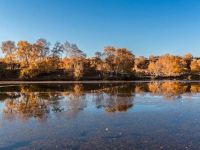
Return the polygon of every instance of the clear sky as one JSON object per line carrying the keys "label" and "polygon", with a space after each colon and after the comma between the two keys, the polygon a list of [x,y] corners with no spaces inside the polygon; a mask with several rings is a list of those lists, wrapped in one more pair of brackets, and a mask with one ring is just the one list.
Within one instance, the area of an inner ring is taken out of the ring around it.
{"label": "clear sky", "polygon": [[39,38],[45,38],[51,42],[60,41],[62,42],[66,40],[77,43],[80,48],[90,56],[96,51],[102,51],[105,46],[125,47],[131,50],[134,54],[147,56],[151,54],[158,55],[168,53],[182,55],[187,52],[191,53],[195,56],[200,56],[200,0],[0,0],[0,41],[11,40],[17,41],[20,40],[27,40],[32,42]]}

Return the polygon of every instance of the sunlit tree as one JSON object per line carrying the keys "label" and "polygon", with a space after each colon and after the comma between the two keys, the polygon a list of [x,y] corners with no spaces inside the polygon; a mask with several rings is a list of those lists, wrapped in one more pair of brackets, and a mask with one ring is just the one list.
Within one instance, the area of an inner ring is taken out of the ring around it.
{"label": "sunlit tree", "polygon": [[167,54],[166,55],[160,56],[156,62],[150,62],[149,66],[148,67],[149,70],[155,74],[159,76],[178,76],[186,72],[187,68],[186,67],[186,62],[180,57]]}
{"label": "sunlit tree", "polygon": [[14,41],[4,41],[6,42],[2,42],[1,47],[2,52],[5,54],[4,61],[6,63],[10,66],[11,70],[17,69],[15,68],[17,67],[16,60],[16,46]]}
{"label": "sunlit tree", "polygon": [[191,67],[190,65],[191,69],[191,72],[197,74],[195,73],[200,73],[200,60],[198,59],[199,60],[195,59],[191,61]]}
{"label": "sunlit tree", "polygon": [[64,59],[63,64],[64,68],[68,70],[73,72],[73,74],[74,78],[78,80],[79,79],[83,76],[86,62],[87,62],[86,59],[86,54],[84,54],[82,50],[80,50],[76,44],[72,44],[67,41],[64,44],[64,51],[66,55],[66,57]]}

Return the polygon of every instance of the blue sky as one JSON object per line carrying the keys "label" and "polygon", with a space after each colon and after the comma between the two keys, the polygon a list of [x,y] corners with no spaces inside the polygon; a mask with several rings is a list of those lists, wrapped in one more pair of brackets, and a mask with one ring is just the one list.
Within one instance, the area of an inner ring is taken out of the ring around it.
{"label": "blue sky", "polygon": [[95,51],[102,51],[105,46],[125,47],[131,50],[134,54],[148,56],[152,54],[157,55],[168,53],[179,55],[184,55],[184,53],[189,52],[196,56],[200,56],[200,1],[196,0],[0,0],[0,41],[4,41],[9,39],[14,41],[25,40],[32,42],[39,38],[45,38],[53,43],[57,41],[63,41],[67,40],[75,43],[91,57]]}

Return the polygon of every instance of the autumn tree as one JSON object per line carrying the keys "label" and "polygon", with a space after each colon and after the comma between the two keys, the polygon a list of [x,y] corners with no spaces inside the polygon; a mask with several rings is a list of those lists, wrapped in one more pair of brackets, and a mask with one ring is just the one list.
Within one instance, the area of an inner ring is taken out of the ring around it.
{"label": "autumn tree", "polygon": [[148,65],[148,60],[143,56],[141,56],[135,59],[135,67],[136,71],[138,69],[147,69]]}
{"label": "autumn tree", "polygon": [[186,53],[183,58],[186,60],[191,60],[193,58],[192,54],[188,53]]}
{"label": "autumn tree", "polygon": [[4,61],[6,63],[10,66],[11,70],[17,69],[15,68],[19,65],[16,64],[16,46],[14,41],[4,41],[6,42],[2,42],[1,47],[2,52],[5,54]]}
{"label": "autumn tree", "polygon": [[64,44],[64,51],[66,55],[66,57],[64,59],[64,65],[65,69],[70,70],[74,73],[73,74],[74,78],[78,80],[79,79],[83,76],[86,62],[86,54],[81,50],[80,50],[76,44],[72,44],[67,41]]}
{"label": "autumn tree", "polygon": [[149,58],[149,62],[156,62],[158,58],[159,57],[153,56],[155,55],[150,55]]}
{"label": "autumn tree", "polygon": [[33,54],[32,49],[32,45],[26,41],[19,41],[17,45],[18,46],[17,53],[17,58],[20,63],[22,68],[24,67],[28,67],[31,62],[32,58],[33,58],[32,56]]}
{"label": "autumn tree", "polygon": [[184,59],[186,63],[186,67],[188,70],[189,72],[191,70],[190,65],[191,67],[191,62],[193,58],[192,54],[188,53],[184,55],[183,59]]}
{"label": "autumn tree", "polygon": [[6,41],[2,42],[1,47],[2,52],[4,57],[0,59],[1,67],[2,74],[8,71],[18,74],[19,71],[21,79],[35,79],[41,75],[48,75],[48,73],[67,73],[73,79],[79,80],[85,75],[98,77],[98,79],[111,77],[115,78],[118,77],[122,77],[126,75],[132,76],[134,72],[136,75],[158,77],[156,76],[165,77],[177,77],[183,75],[199,74],[200,68],[199,58],[192,56],[189,52],[182,57],[168,54],[160,56],[154,56],[152,55],[148,58],[142,57],[135,57],[132,52],[125,48],[116,48],[111,46],[105,47],[103,52],[96,52],[94,57],[90,58],[87,58],[85,53],[75,44],[71,43],[67,41],[64,43],[57,42],[51,48],[49,42],[45,39],[40,38],[35,42],[31,43],[27,41],[19,41],[15,46],[15,42],[11,41]]}
{"label": "autumn tree", "polygon": [[[40,39],[38,40],[32,44],[26,41],[19,41],[17,45],[17,51],[16,53],[17,59],[20,64],[21,69],[20,72],[20,77],[23,78],[31,78],[36,76],[42,72],[44,72],[55,66],[55,63],[51,63],[55,59],[51,59],[51,61],[49,56],[48,58],[49,50],[49,44],[46,40],[42,39]],[[56,54],[55,53],[57,52],[54,52],[54,58]]]}
{"label": "autumn tree", "polygon": [[33,44],[33,47],[37,54],[37,58],[35,58],[35,70],[37,70],[37,74],[44,73],[48,73],[55,70],[56,66],[55,68],[54,60],[55,54],[56,56],[55,51],[53,56],[53,53],[51,58],[50,42],[49,42],[45,39],[41,39],[43,38],[39,39]]}
{"label": "autumn tree", "polygon": [[54,46],[51,50],[51,58],[50,56],[51,60],[52,66],[55,70],[59,68],[58,65],[60,62],[60,58],[64,50],[64,48],[63,44],[59,43],[61,42],[56,42]]}
{"label": "autumn tree", "polygon": [[154,72],[155,75],[158,76],[178,76],[184,73],[185,73],[186,69],[186,62],[180,57],[167,54],[166,55],[160,56],[156,62],[154,62],[150,63],[148,67],[149,71]]}
{"label": "autumn tree", "polygon": [[105,58],[105,62],[108,66],[108,69],[110,73],[114,73],[113,72],[117,74],[120,73],[131,73],[132,69],[134,65],[134,61],[135,57],[130,51],[125,48],[119,48],[109,47],[105,47],[104,52]]}
{"label": "autumn tree", "polygon": [[114,61],[115,55],[114,54],[116,50],[114,47],[109,47],[111,46],[107,47],[104,48],[105,62],[107,65],[107,71],[112,74],[113,73],[115,69],[115,65]]}
{"label": "autumn tree", "polygon": [[190,64],[191,72],[195,74],[197,73],[200,73],[200,60],[199,59],[195,59],[191,61],[191,66]]}
{"label": "autumn tree", "polygon": [[142,56],[139,57],[135,59],[135,64],[133,70],[134,68],[134,72],[135,70],[137,74],[138,77],[138,75],[143,76],[148,74],[149,73],[148,70],[149,60],[146,58]]}
{"label": "autumn tree", "polygon": [[50,49],[49,45],[50,47],[50,42],[49,42],[45,39],[41,39],[43,38],[39,39],[34,43],[34,44],[38,52],[39,59],[41,60],[45,59],[46,56],[47,58],[50,53]]}
{"label": "autumn tree", "polygon": [[161,71],[159,67],[156,66],[156,62],[150,61],[149,65],[148,66],[148,72],[152,75],[154,75],[158,76],[159,75]]}
{"label": "autumn tree", "polygon": [[159,69],[160,68],[156,67],[156,62],[158,59],[159,58],[153,55],[150,55],[149,58],[149,62],[147,70],[151,75],[159,75],[156,73],[159,73]]}
{"label": "autumn tree", "polygon": [[116,73],[131,73],[132,71],[132,69],[134,65],[134,61],[135,57],[130,51],[125,48],[118,48],[117,50],[116,48],[114,60],[114,64],[116,64],[115,71],[116,69]]}
{"label": "autumn tree", "polygon": [[95,56],[89,59],[90,67],[93,68],[100,73],[99,76],[100,77],[105,75],[103,74],[107,71],[105,62],[103,60],[103,54],[100,52],[95,52]]}
{"label": "autumn tree", "polygon": [[26,41],[19,41],[17,45],[18,46],[17,53],[17,60],[19,61],[20,65],[20,69],[21,69],[20,73],[20,77],[22,78],[26,77],[24,78],[28,77],[29,72],[30,74],[29,69],[31,63],[32,65],[34,58],[32,49],[32,45]]}
{"label": "autumn tree", "polygon": [[71,58],[77,58],[84,57],[85,59],[86,55],[86,54],[82,52],[84,51],[80,50],[76,44],[70,43],[67,41],[64,43],[64,51],[66,55],[66,57]]}

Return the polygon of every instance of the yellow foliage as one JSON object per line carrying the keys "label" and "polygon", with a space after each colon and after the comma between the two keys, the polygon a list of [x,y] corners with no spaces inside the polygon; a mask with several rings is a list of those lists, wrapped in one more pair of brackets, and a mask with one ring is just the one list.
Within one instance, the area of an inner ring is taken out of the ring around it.
{"label": "yellow foliage", "polygon": [[156,62],[154,63],[155,62],[150,62],[149,66],[148,67],[149,71],[154,73],[155,75],[164,76],[178,76],[185,72],[186,70],[186,62],[180,57],[175,56],[167,54],[167,55],[160,56]]}
{"label": "yellow foliage", "polygon": [[190,65],[192,73],[200,73],[200,60],[194,59],[193,61],[192,59],[191,65]]}

